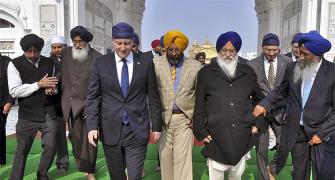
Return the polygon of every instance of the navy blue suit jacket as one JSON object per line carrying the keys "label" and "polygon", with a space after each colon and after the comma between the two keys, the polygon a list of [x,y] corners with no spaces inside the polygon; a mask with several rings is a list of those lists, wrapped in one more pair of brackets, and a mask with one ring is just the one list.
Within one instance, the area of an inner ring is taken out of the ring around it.
{"label": "navy blue suit jacket", "polygon": [[119,142],[121,133],[123,112],[126,111],[128,116],[129,124],[133,131],[138,142],[142,144],[147,144],[149,140],[150,126],[148,110],[146,102],[147,96],[149,100],[149,109],[152,122],[152,130],[156,132],[161,132],[162,128],[161,105],[159,93],[156,78],[154,65],[152,59],[147,59],[146,56],[140,56],[134,53],[133,72],[132,79],[129,86],[128,95],[123,97],[117,74],[115,57],[114,52],[97,58],[93,65],[90,77],[85,112],[88,131],[93,130],[99,130],[100,139],[107,145],[115,145]]}
{"label": "navy blue suit jacket", "polygon": [[284,78],[280,86],[268,94],[259,104],[269,110],[273,104],[286,97],[288,98],[287,111],[287,125],[282,127],[281,146],[284,150],[291,150],[296,142],[299,130],[301,113],[304,112],[303,115],[304,128],[309,140],[315,135],[325,140],[334,135],[335,129],[335,65],[327,60],[323,59],[314,81],[309,97],[304,108],[302,108],[301,87],[302,81],[300,80],[295,83],[293,81],[294,67],[297,62],[288,64]]}

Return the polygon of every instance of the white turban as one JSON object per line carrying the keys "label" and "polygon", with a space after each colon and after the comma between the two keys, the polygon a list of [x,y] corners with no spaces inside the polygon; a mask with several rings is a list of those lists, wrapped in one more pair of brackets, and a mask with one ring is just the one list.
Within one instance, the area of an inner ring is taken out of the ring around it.
{"label": "white turban", "polygon": [[65,38],[62,36],[53,36],[51,39],[51,45],[54,44],[58,43],[61,44],[67,45]]}

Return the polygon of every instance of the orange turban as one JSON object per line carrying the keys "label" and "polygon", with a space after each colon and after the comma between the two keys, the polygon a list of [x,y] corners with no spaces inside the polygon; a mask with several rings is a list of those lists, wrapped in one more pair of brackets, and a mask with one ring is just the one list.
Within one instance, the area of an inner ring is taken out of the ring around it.
{"label": "orange turban", "polygon": [[179,50],[183,51],[187,48],[189,41],[187,37],[182,32],[175,30],[174,30],[167,32],[164,36],[163,43],[165,48],[168,48],[173,42],[179,49]]}

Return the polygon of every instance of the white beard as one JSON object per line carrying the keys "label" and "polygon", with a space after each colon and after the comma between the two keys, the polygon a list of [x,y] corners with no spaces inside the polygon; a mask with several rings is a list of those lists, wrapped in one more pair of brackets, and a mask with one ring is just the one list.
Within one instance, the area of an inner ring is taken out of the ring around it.
{"label": "white beard", "polygon": [[319,62],[315,60],[314,60],[311,62],[306,62],[308,63],[301,61],[299,59],[294,68],[294,80],[293,78],[294,83],[296,83],[300,80],[309,79],[311,79],[313,75],[317,72],[318,64]]}
{"label": "white beard", "polygon": [[81,49],[77,49],[74,47],[72,47],[72,55],[73,59],[78,61],[81,62],[86,61],[88,56],[89,48],[89,47],[87,44],[85,47]]}
{"label": "white beard", "polygon": [[238,60],[238,56],[236,56],[232,59],[224,59],[218,56],[217,59],[217,61],[219,65],[221,68],[229,78],[233,78],[235,76],[236,68]]}

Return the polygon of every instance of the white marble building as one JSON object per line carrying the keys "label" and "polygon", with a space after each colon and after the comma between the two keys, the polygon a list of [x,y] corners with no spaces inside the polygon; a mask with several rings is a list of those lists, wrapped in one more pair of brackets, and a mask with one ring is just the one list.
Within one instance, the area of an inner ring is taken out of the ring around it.
{"label": "white marble building", "polygon": [[258,34],[258,54],[260,51],[262,39],[265,33],[272,32],[280,36],[282,52],[286,52],[290,51],[290,43],[294,34],[298,32],[307,32],[311,30],[317,30],[323,36],[332,42],[333,46],[330,52],[325,55],[326,59],[333,61],[335,53],[335,0],[255,0],[255,9],[257,13],[259,31]]}
{"label": "white marble building", "polygon": [[81,25],[88,28],[94,35],[92,46],[101,52],[105,53],[111,50],[111,29],[114,24],[121,21],[127,22],[133,26],[136,32],[140,35],[141,25],[143,14],[145,0],[0,0],[0,52],[13,58],[23,54],[19,44],[21,37],[29,33],[34,33],[44,38],[46,42],[45,49],[41,50],[43,54],[47,55],[50,51],[48,41],[51,36],[56,35],[60,35],[65,36],[70,43],[69,35],[70,29],[77,25]]}

